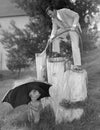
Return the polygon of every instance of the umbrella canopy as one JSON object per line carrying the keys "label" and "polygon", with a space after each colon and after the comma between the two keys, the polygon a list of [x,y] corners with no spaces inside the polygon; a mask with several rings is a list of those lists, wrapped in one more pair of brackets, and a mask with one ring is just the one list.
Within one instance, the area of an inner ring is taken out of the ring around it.
{"label": "umbrella canopy", "polygon": [[52,85],[47,83],[36,81],[32,82],[26,83],[25,84],[18,86],[14,88],[9,91],[8,92],[3,99],[2,102],[7,102],[11,104],[13,108],[14,108],[21,105],[26,104],[27,104],[31,101],[31,97],[30,99],[29,94],[33,89],[38,90],[41,95],[37,100],[39,100],[44,97],[48,97],[50,96],[49,93],[49,89],[51,85],[52,87]]}

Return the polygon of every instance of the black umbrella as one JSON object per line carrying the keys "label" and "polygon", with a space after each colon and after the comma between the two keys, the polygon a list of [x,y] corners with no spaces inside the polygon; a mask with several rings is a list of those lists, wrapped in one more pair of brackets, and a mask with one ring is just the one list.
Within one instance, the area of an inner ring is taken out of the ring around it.
{"label": "black umbrella", "polygon": [[33,89],[38,90],[41,95],[37,100],[39,100],[44,97],[48,97],[50,96],[49,94],[49,90],[50,86],[51,86],[53,85],[43,82],[35,81],[33,82],[25,83],[25,84],[18,86],[14,88],[9,91],[8,92],[4,98],[3,98],[2,102],[7,102],[11,104],[13,108],[14,108],[21,105],[26,104],[27,104],[31,101],[31,97],[30,99],[29,94]]}

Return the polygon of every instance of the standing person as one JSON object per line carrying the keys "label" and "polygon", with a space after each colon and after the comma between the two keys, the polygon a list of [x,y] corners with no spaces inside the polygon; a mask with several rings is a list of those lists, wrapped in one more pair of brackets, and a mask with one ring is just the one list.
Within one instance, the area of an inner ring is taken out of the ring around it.
{"label": "standing person", "polygon": [[29,111],[28,112],[28,119],[31,123],[31,125],[34,121],[34,123],[38,123],[40,118],[40,112],[42,109],[42,105],[41,100],[37,100],[40,96],[42,94],[38,93],[40,92],[34,89],[29,93],[30,99],[31,97],[31,102],[29,102],[28,107]]}
{"label": "standing person", "polygon": [[[74,65],[73,69],[76,71],[79,70],[81,70],[81,57],[79,45],[79,36],[77,32],[75,31],[77,27],[77,30],[81,31],[81,28],[79,22],[79,15],[75,12],[69,9],[65,8],[57,10],[52,8],[53,7],[48,7],[46,10],[47,14],[51,17],[52,21],[52,30],[51,35],[49,41],[49,42],[53,42],[53,51],[60,53],[60,49],[59,45],[61,41],[62,40],[66,42],[67,42],[67,38],[66,38],[69,33],[71,41],[72,53]],[[70,29],[70,31],[66,31],[69,27]],[[53,41],[53,39],[56,35],[56,37]],[[61,34],[61,35],[58,34],[62,33]]]}

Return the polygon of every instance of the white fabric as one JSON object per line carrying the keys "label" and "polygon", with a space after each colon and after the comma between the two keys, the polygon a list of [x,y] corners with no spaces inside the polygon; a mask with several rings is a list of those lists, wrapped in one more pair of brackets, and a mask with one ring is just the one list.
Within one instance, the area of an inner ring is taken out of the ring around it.
{"label": "white fabric", "polygon": [[[69,33],[71,40],[72,53],[74,64],[75,65],[81,65],[81,57],[79,45],[79,37],[77,33],[76,32],[70,31]],[[67,38],[66,38],[68,34],[68,32],[64,33],[58,37],[53,41],[53,52],[58,52],[59,54],[60,50],[60,45],[59,47],[61,40],[62,40],[66,42],[67,42]],[[59,30],[58,34],[64,31],[63,29],[59,29],[58,32]]]}
{"label": "white fabric", "polygon": [[[71,11],[73,10],[65,9],[60,9],[62,10],[57,10],[57,18],[53,18],[52,21],[52,30],[50,38],[51,39],[58,35],[60,36],[57,37],[55,38],[53,42],[53,47],[52,51],[55,52],[61,53],[60,52],[60,44],[61,40],[67,42],[67,37],[68,33],[69,33],[71,41],[72,53],[74,64],[75,65],[81,65],[81,57],[79,45],[79,38],[78,34],[74,31],[74,32],[72,31],[63,33],[62,32],[63,32],[67,29],[66,28],[74,26],[78,26],[80,29],[81,30],[80,26],[78,20],[79,22],[79,15],[75,12]],[[63,34],[60,35],[59,34],[61,33]]]}
{"label": "white fabric", "polygon": [[81,73],[77,73],[69,70],[64,73],[65,74],[60,73],[60,76],[55,75],[57,76],[56,78],[56,82],[54,82],[52,87],[50,88],[51,102],[52,103],[50,103],[53,109],[55,114],[56,120],[57,123],[61,123],[64,120],[70,122],[74,120],[75,119],[80,119],[80,118],[84,112],[85,111],[81,108],[73,109],[66,109],[63,107],[61,107],[59,103],[64,99],[71,102],[84,101],[87,97],[87,74],[85,70]]}
{"label": "white fabric", "polygon": [[62,18],[60,16],[59,12],[57,10],[57,15],[58,19],[62,20]]}
{"label": "white fabric", "polygon": [[36,57],[36,66],[37,76],[37,80],[44,81],[46,81],[46,77],[47,79],[46,74],[46,53],[43,53],[41,56],[40,53],[37,53],[35,59]]}
{"label": "white fabric", "polygon": [[79,45],[79,37],[77,33],[72,31],[69,32],[71,41],[72,53],[74,64],[75,65],[81,65],[81,57]]}
{"label": "white fabric", "polygon": [[74,72],[70,70],[68,70],[64,73],[61,73],[61,70],[60,72],[60,76],[57,75],[59,75],[58,72],[55,76],[55,78],[56,78],[54,82],[52,79],[52,83],[53,85],[50,89],[50,93],[51,97],[53,97],[54,98],[56,102],[60,102],[64,99],[66,99],[68,101],[73,102],[82,101],[86,99],[87,97],[87,73],[84,69],[84,71],[80,73]]}
{"label": "white fabric", "polygon": [[87,97],[87,73],[85,70],[81,73],[82,72],[78,73],[70,71],[69,79],[68,83],[70,90],[70,94],[69,92],[70,96],[70,100],[71,102],[84,101]]}

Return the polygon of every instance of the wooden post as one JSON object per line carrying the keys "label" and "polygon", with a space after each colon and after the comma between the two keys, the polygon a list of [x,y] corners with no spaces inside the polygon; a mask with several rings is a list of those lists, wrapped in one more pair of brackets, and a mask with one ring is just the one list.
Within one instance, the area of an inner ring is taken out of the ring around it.
{"label": "wooden post", "polygon": [[53,85],[50,89],[50,93],[51,99],[50,97],[48,102],[49,102],[54,111],[56,119],[56,121],[60,123],[60,122],[64,120],[69,121],[73,121],[75,119],[80,119],[84,111],[83,109],[79,107],[75,108],[65,108],[63,103],[65,102],[65,105],[70,104],[77,104],[77,102],[84,102],[87,97],[87,87],[86,89],[87,83],[87,73],[84,69],[82,72],[74,72],[68,68],[66,68],[64,67],[69,65],[68,64],[68,62],[66,62],[67,65],[65,65],[64,57],[59,57],[57,58],[48,58],[47,61],[47,68],[48,82],[52,84]]}
{"label": "wooden post", "polygon": [[36,53],[35,57],[36,59],[36,68],[37,76],[37,80],[46,81],[47,79],[47,72],[46,59],[46,53],[45,53],[41,55],[40,53]]}

